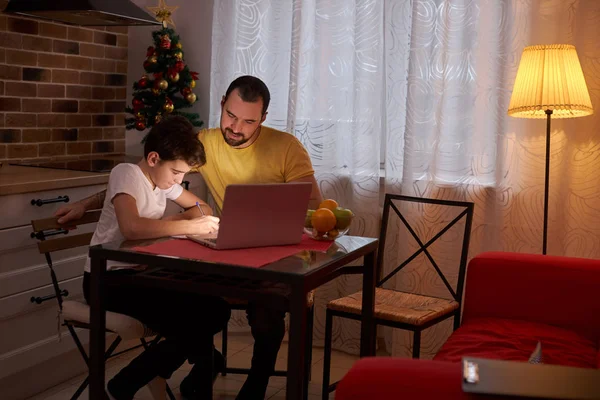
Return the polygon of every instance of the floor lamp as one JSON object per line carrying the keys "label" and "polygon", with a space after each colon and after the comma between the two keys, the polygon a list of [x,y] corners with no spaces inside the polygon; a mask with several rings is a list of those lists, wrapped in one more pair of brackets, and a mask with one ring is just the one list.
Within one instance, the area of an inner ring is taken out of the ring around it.
{"label": "floor lamp", "polygon": [[547,254],[548,195],[549,183],[550,135],[551,115],[555,118],[570,118],[587,116],[593,113],[592,105],[576,50],[573,45],[559,44],[529,46],[524,49],[519,66],[508,110],[508,115],[519,118],[546,118],[546,145],[543,235],[543,254]]}

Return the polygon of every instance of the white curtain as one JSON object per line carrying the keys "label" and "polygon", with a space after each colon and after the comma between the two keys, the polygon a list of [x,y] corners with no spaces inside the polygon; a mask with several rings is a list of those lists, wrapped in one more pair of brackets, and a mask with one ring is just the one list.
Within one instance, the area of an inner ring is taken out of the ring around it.
{"label": "white curtain", "polygon": [[[351,234],[378,237],[382,194],[387,192],[475,202],[475,213],[469,257],[489,249],[541,253],[544,180],[545,123],[539,120],[515,120],[505,115],[522,49],[531,44],[568,43],[576,46],[593,103],[597,108],[600,91],[600,43],[597,39],[600,20],[600,2],[581,0],[254,0],[215,1],[212,43],[211,112],[209,126],[218,126],[220,111],[218,104],[230,81],[242,74],[253,74],[266,81],[273,98],[266,124],[295,134],[309,150],[323,194],[354,210],[358,217]],[[587,257],[600,257],[600,153],[598,112],[591,117],[552,121],[549,254]],[[426,260],[421,257],[388,284],[398,289],[448,296]],[[318,290],[315,329],[317,344],[323,335],[325,302],[360,289],[358,277],[343,277]],[[454,214],[421,207],[406,207],[410,222],[425,240],[433,236]],[[396,223],[389,235],[400,243],[386,252],[385,271],[391,270],[399,260],[417,248]],[[359,332],[355,322],[335,320],[334,346],[357,353]],[[445,269],[456,264],[458,233],[452,233],[431,251]],[[380,329],[388,350],[395,355],[409,355],[411,337],[405,332]],[[446,338],[452,324],[446,323],[424,334],[422,357],[432,356]],[[233,323],[243,327],[244,317],[237,315]]]}

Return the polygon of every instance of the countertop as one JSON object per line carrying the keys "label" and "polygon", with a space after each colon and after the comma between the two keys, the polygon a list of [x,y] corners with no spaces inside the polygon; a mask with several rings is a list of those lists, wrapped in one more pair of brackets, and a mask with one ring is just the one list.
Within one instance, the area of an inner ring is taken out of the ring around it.
{"label": "countertop", "polygon": [[32,167],[9,165],[4,162],[0,169],[0,196],[7,195],[51,190],[102,184],[107,184],[110,172],[89,172],[44,168]]}

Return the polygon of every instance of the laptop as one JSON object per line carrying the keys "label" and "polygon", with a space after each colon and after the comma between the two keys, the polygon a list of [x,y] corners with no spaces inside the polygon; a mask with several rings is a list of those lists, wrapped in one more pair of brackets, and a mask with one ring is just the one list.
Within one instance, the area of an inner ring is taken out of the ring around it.
{"label": "laptop", "polygon": [[187,235],[187,238],[214,249],[233,249],[270,246],[296,244],[300,242],[302,237],[305,218],[312,189],[312,183],[306,182],[297,182],[293,183],[263,184],[237,184],[226,186],[223,208],[220,219],[219,230],[216,236],[204,235]]}

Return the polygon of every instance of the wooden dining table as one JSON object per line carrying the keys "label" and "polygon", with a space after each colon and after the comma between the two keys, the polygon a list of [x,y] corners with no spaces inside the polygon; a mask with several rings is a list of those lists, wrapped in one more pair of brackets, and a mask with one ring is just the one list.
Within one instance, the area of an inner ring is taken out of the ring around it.
{"label": "wooden dining table", "polygon": [[[89,253],[91,260],[90,294],[91,322],[89,371],[90,375],[90,400],[105,400],[105,299],[107,294],[104,290],[107,260],[111,260],[148,266],[143,270],[126,277],[131,284],[174,288],[178,290],[250,300],[268,307],[279,308],[290,313],[286,400],[305,399],[308,376],[304,366],[307,342],[307,295],[311,291],[343,274],[363,274],[363,284],[360,353],[361,357],[375,355],[374,301],[376,276],[375,255],[378,245],[378,239],[353,236],[344,236],[336,239],[326,251],[300,250],[294,254],[258,267],[251,267],[192,257],[187,253],[183,256],[150,253],[143,250],[147,246],[167,240],[178,240],[166,238],[142,242],[137,241],[111,242],[90,247]],[[203,398],[212,398],[212,384],[204,388]],[[358,266],[348,265],[364,256],[363,262]]]}

